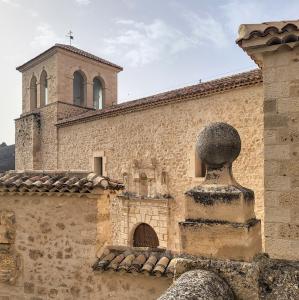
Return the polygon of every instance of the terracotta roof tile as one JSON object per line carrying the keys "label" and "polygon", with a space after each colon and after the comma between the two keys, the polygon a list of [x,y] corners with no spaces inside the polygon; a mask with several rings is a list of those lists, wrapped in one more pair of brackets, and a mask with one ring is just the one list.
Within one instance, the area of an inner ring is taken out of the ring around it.
{"label": "terracotta roof tile", "polygon": [[98,188],[114,190],[119,190],[125,187],[119,182],[112,180],[107,177],[102,177],[92,173],[88,175],[76,174],[76,176],[70,173],[62,172],[58,173],[58,172],[46,174],[41,172],[33,171],[15,172],[17,171],[10,171],[0,175],[0,193],[13,192],[19,193],[30,192],[44,192],[67,193],[90,193],[93,189]]}
{"label": "terracotta roof tile", "polygon": [[259,37],[264,37],[268,35],[272,35],[273,33],[277,34],[285,32],[298,31],[299,29],[299,20],[290,20],[288,21],[266,22],[258,24],[242,24],[239,28],[239,36],[236,42],[239,43],[243,40],[248,40],[252,38]]}
{"label": "terracotta roof tile", "polygon": [[28,65],[34,61],[39,59],[46,54],[58,48],[58,49],[62,49],[79,55],[93,60],[110,66],[120,70],[123,70],[123,68],[113,63],[99,57],[90,53],[70,45],[60,44],[56,44],[40,54],[22,65],[17,67],[16,69],[20,71],[21,71],[27,67]]}
{"label": "terracotta roof tile", "polygon": [[152,107],[163,105],[167,103],[173,103],[181,101],[186,101],[187,98],[194,97],[203,97],[205,96],[223,92],[229,90],[240,87],[254,85],[262,82],[262,73],[260,69],[256,69],[251,71],[230,76],[182,88],[136,100],[123,103],[100,110],[91,111],[66,119],[61,120],[57,124],[58,127],[66,126],[75,123],[85,122],[135,111],[146,109]]}
{"label": "terracotta roof tile", "polygon": [[[106,248],[103,255],[96,262],[93,266],[93,270],[102,272],[109,271],[118,272],[122,274],[125,273],[131,273],[135,275],[140,274],[149,275],[158,277],[163,276],[173,277],[174,273],[174,258],[170,252],[162,249],[138,248],[116,247]],[[167,267],[171,266],[171,268]]]}

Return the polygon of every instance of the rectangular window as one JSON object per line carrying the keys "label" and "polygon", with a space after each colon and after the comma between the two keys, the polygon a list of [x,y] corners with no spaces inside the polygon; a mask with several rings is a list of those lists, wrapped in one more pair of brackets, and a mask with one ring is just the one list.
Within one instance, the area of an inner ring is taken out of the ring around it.
{"label": "rectangular window", "polygon": [[103,157],[94,157],[94,173],[100,176],[103,176]]}

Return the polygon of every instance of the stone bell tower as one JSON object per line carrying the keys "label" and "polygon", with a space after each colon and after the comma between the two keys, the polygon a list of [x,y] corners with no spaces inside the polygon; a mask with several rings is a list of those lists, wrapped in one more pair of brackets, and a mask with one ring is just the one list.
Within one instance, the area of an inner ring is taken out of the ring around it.
{"label": "stone bell tower", "polygon": [[197,143],[197,152],[199,159],[205,163],[207,168],[206,176],[204,182],[200,185],[186,192],[185,207],[185,221],[179,223],[181,236],[181,252],[194,255],[224,259],[243,260],[248,261],[252,260],[253,256],[261,251],[261,222],[255,218],[254,207],[254,195],[253,191],[243,187],[237,183],[232,174],[232,163],[239,155],[241,148],[241,142],[240,137],[236,129],[225,123],[213,123],[205,128],[200,134]]}
{"label": "stone bell tower", "polygon": [[22,74],[22,114],[16,121],[16,170],[34,170],[39,169],[54,170],[58,168],[57,157],[58,138],[57,129],[55,125],[59,120],[94,110],[102,109],[117,104],[117,74],[122,70],[120,66],[87,52],[69,45],[55,44],[55,45],[17,68]]}

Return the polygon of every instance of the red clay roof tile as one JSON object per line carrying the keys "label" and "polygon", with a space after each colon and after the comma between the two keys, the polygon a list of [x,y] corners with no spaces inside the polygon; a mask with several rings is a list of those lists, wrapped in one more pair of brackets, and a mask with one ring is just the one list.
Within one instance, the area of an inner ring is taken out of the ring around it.
{"label": "red clay roof tile", "polygon": [[184,101],[188,98],[195,96],[198,97],[202,97],[227,91],[235,88],[254,85],[263,82],[261,69],[256,69],[251,71],[238,74],[202,83],[166,92],[143,98],[108,107],[100,110],[90,111],[67,119],[63,119],[58,122],[56,126],[61,127],[71,125],[75,123],[80,123],[117,115],[131,112],[146,109],[152,107],[163,105],[167,103],[174,103],[180,101]]}

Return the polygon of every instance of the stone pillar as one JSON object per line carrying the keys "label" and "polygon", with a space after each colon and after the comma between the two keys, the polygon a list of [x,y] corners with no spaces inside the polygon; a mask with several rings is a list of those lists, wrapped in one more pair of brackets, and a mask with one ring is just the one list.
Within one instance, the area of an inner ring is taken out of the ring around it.
{"label": "stone pillar", "polygon": [[299,258],[299,132],[299,33],[299,21],[284,21],[240,26],[238,43],[262,69],[264,85],[264,155],[265,193],[264,232],[265,252],[269,253],[271,257],[295,260]]}
{"label": "stone pillar", "polygon": [[261,233],[260,220],[255,219],[254,208],[254,192],[243,187],[236,182],[232,174],[232,163],[239,155],[241,148],[241,141],[238,132],[230,125],[223,123],[215,123],[208,126],[200,133],[197,144],[197,152],[199,160],[205,163],[207,170],[206,176],[204,182],[200,185],[186,192],[185,213],[185,221],[179,223],[181,238],[181,252],[194,255],[224,259],[229,259],[251,261],[254,255],[261,252]]}

